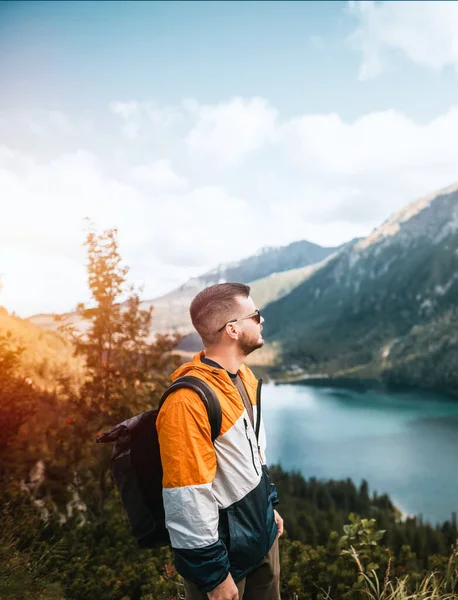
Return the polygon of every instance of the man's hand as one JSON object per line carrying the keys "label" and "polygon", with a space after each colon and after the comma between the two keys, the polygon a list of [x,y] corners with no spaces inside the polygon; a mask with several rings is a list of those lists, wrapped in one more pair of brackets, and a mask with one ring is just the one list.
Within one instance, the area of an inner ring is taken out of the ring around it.
{"label": "man's hand", "polygon": [[234,582],[232,577],[230,573],[229,573],[226,579],[214,589],[207,593],[209,600],[239,600],[238,588]]}
{"label": "man's hand", "polygon": [[277,525],[278,529],[278,537],[280,537],[283,533],[284,529],[283,520],[277,511],[274,508],[275,521]]}

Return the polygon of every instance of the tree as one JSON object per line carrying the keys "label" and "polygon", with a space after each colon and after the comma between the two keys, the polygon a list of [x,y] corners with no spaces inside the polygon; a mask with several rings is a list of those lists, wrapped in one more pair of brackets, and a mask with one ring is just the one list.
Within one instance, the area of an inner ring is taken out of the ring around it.
{"label": "tree", "polygon": [[11,448],[11,444],[16,437],[20,428],[31,416],[34,412],[40,395],[28,379],[19,375],[20,358],[24,349],[14,344],[10,334],[0,337],[0,455],[1,461],[0,476],[3,480],[6,475],[6,454]]}
{"label": "tree", "polygon": [[110,491],[110,480],[106,478],[110,448],[95,446],[95,440],[98,433],[133,415],[155,407],[168,384],[170,372],[179,365],[179,357],[172,352],[178,343],[178,336],[160,335],[151,341],[152,308],[145,310],[141,309],[139,296],[127,282],[128,268],[123,265],[118,246],[118,233],[116,229],[109,229],[99,234],[89,231],[85,242],[88,252],[88,281],[91,297],[90,305],[78,304],[77,313],[89,324],[85,332],[79,332],[73,327],[62,328],[73,340],[76,354],[84,357],[86,366],[86,379],[77,394],[63,383],[61,394],[65,396],[66,413],[62,422],[58,423],[49,438],[51,459],[46,466],[45,492],[68,510],[68,504],[81,509],[84,518],[101,519],[106,498]]}
{"label": "tree", "polygon": [[[119,252],[116,229],[110,229],[98,235],[92,232],[88,233],[86,243],[88,250],[88,282],[92,297],[92,306],[78,305],[77,314],[91,324],[84,335],[73,336],[77,353],[86,359],[87,379],[80,393],[97,405],[97,411],[101,414],[123,419],[138,411],[155,406],[169,381],[170,368],[177,365],[178,357],[171,354],[178,341],[176,336],[156,336],[155,342],[150,340],[153,307],[141,309],[139,295],[126,282],[128,268],[123,265]],[[127,299],[121,304],[121,298],[127,294]]]}
{"label": "tree", "polygon": [[[4,454],[22,424],[26,422],[33,412],[33,402],[35,394],[31,385],[26,379],[18,375],[21,354],[25,349],[14,344],[10,334],[5,335],[0,336],[0,458]],[[3,288],[0,280],[0,290]],[[3,472],[0,468],[0,476]]]}

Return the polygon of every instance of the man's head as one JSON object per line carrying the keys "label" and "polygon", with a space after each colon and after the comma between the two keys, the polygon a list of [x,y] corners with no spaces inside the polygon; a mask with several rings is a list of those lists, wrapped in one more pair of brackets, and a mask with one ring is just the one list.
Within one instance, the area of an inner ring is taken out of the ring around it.
{"label": "man's head", "polygon": [[202,339],[206,349],[221,346],[235,346],[245,357],[254,350],[261,347],[264,343],[261,333],[263,319],[250,296],[250,287],[240,283],[225,283],[211,286],[205,289],[196,296],[190,305],[190,312],[192,323]]}

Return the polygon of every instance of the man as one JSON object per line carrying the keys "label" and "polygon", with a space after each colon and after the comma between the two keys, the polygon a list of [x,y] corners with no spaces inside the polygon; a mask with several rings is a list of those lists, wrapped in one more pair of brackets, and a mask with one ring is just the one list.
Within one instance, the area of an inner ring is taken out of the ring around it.
{"label": "man", "polygon": [[263,319],[250,296],[250,287],[239,283],[223,283],[206,288],[195,297],[190,308],[192,323],[202,339],[205,349],[173,373],[172,380],[185,375],[197,376],[213,388],[221,404],[222,422],[220,433],[213,445],[207,411],[196,393],[187,389],[179,389],[170,395],[159,413],[157,426],[163,469],[163,494],[166,522],[175,556],[175,567],[185,580],[186,600],[280,600],[278,538],[283,533],[283,522],[274,507],[278,502],[275,487],[270,481],[265,461],[265,435],[260,410],[260,384],[249,368],[242,364],[246,356],[264,344],[261,334]]}

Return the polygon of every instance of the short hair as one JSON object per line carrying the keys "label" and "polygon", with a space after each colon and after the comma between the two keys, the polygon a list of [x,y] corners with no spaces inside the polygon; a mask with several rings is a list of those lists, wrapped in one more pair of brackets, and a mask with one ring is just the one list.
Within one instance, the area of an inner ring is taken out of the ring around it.
{"label": "short hair", "polygon": [[250,286],[240,283],[223,283],[213,285],[202,290],[192,301],[190,307],[190,314],[193,326],[199,334],[205,346],[209,346],[218,342],[222,333],[217,331],[229,320],[234,318],[234,311],[237,307],[236,300],[236,296],[249,297],[250,291]]}

